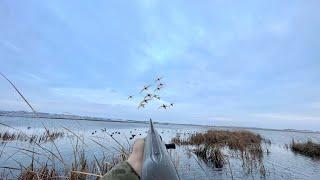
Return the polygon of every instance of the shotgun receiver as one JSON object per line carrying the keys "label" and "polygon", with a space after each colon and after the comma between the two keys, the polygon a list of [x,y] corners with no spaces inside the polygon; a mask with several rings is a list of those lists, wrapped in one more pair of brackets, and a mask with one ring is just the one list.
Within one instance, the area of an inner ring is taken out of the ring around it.
{"label": "shotgun receiver", "polygon": [[167,148],[173,148],[174,145],[166,145],[163,143],[161,138],[157,132],[154,128],[151,118],[150,120],[150,128],[147,136],[145,140],[144,155],[141,178],[143,180],[176,180],[180,179],[175,166],[174,165],[168,153]]}

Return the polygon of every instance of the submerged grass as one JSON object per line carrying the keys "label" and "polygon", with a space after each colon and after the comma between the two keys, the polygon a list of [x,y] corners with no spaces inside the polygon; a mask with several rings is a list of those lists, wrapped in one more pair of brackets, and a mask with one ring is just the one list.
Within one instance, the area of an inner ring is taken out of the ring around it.
{"label": "submerged grass", "polygon": [[309,140],[306,142],[297,142],[294,140],[293,140],[290,146],[291,150],[294,152],[308,156],[314,158],[320,158],[320,144]]}

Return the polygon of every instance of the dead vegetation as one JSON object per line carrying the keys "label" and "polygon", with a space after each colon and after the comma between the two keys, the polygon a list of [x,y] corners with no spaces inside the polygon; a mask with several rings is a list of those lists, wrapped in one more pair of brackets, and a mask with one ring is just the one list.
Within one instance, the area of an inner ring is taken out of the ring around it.
{"label": "dead vegetation", "polygon": [[[264,140],[259,134],[255,134],[249,131],[236,131],[210,130],[203,133],[198,133],[192,134],[188,137],[182,139],[179,135],[172,139],[172,142],[178,145],[185,145],[193,147],[193,152],[201,159],[209,165],[211,165],[215,168],[223,168],[227,164],[230,166],[229,158],[236,158],[242,160],[242,166],[248,174],[252,173],[254,169],[258,169],[262,177],[266,177],[266,171],[262,162],[263,156],[263,149],[262,143],[271,144],[270,140]],[[231,175],[233,171],[230,169]]]}
{"label": "dead vegetation", "polygon": [[39,135],[36,134],[28,135],[22,132],[9,132],[11,131],[0,132],[0,142],[13,141],[15,140],[20,141],[32,143],[36,142],[39,143],[45,143],[49,141],[50,140],[55,140],[59,138],[61,138],[65,136],[65,132],[61,131],[55,131],[49,132],[51,131],[47,130],[46,131]]}
{"label": "dead vegetation", "polygon": [[220,130],[218,131],[210,130],[204,133],[199,133],[191,134],[191,136],[186,139],[183,140],[178,137],[174,138],[173,141],[174,142],[180,145],[198,145],[205,144],[209,145],[226,146],[230,147],[230,149],[243,150],[255,144],[260,144],[263,139],[262,139],[260,135],[252,133],[253,132],[247,131],[224,131]]}
{"label": "dead vegetation", "polygon": [[312,142],[314,141],[309,140],[306,142],[297,142],[294,140],[292,140],[290,147],[292,151],[300,154],[314,158],[320,158],[320,144],[318,143]]}
{"label": "dead vegetation", "polygon": [[199,147],[195,149],[194,148],[194,153],[199,157],[206,162],[209,162],[213,164],[215,168],[223,168],[223,167],[226,162],[225,158],[220,148],[216,147],[213,147],[206,145],[205,146]]}
{"label": "dead vegetation", "polygon": [[[2,174],[10,177],[14,177],[18,179],[30,180],[47,179],[69,179],[73,180],[80,179],[98,179],[110,170],[115,165],[121,161],[124,161],[123,156],[115,156],[109,161],[110,158],[106,156],[101,157],[99,161],[97,159],[89,161],[86,154],[85,154],[83,149],[75,154],[73,163],[72,163],[71,167],[65,167],[61,169],[61,165],[50,159],[45,163],[37,163],[35,157],[33,157],[29,166],[21,168],[22,169],[16,168],[8,168],[10,167],[5,168]],[[17,176],[12,176],[7,172],[12,170],[12,169],[20,171]],[[1,176],[2,178],[5,176]]]}
{"label": "dead vegetation", "polygon": [[[99,142],[99,139],[88,139],[102,148],[102,155],[97,156],[94,154],[88,152],[88,147],[83,136],[66,128],[65,128],[72,136],[67,135],[67,133],[58,131],[50,131],[48,128],[44,127],[45,131],[39,135],[34,134],[32,135],[28,135],[21,131],[13,132],[7,131],[1,134],[0,139],[3,143],[3,149],[0,150],[8,155],[6,155],[5,159],[10,159],[18,165],[14,166],[4,166],[0,165],[0,179],[20,179],[27,180],[50,179],[98,179],[106,173],[115,165],[122,161],[126,160],[131,150],[131,145],[126,146],[121,144],[113,137],[107,133],[105,137],[98,137],[107,141],[114,140],[116,145],[114,145],[112,151]],[[63,158],[67,158],[62,155],[61,149],[57,146],[54,140],[63,137],[68,138],[73,143],[69,143],[73,150],[72,161],[68,160],[68,162]],[[20,147],[9,147],[5,144],[15,140],[24,142],[30,145],[28,149]],[[23,161],[15,159],[15,155],[19,153],[26,156]],[[16,150],[14,153],[9,153],[13,151],[4,148],[12,148]],[[45,143],[51,143],[52,145],[50,149],[48,147]],[[1,152],[0,157],[3,155]]]}

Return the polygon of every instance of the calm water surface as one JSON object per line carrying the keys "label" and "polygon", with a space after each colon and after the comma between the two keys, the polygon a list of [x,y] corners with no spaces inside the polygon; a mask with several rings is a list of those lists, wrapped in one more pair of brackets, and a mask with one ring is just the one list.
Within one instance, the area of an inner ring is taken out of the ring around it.
{"label": "calm water surface", "polygon": [[[260,177],[259,169],[254,170],[251,174],[247,174],[242,167],[241,161],[235,158],[230,158],[230,165],[221,169],[216,169],[209,166],[200,160],[186,147],[181,146],[174,150],[169,151],[182,179],[233,179],[268,179],[320,179],[320,161],[307,157],[293,153],[284,146],[291,143],[292,139],[301,141],[312,140],[320,143],[320,134],[312,133],[292,132],[265,130],[247,129],[253,132],[262,135],[265,139],[270,139],[272,143],[270,146],[266,145],[271,153],[265,153],[263,159],[263,163],[266,169],[266,177]],[[124,146],[128,146],[133,143],[136,138],[144,138],[148,129],[148,124],[139,123],[105,122],[56,119],[37,119],[18,117],[6,117],[0,116],[0,122],[15,128],[15,130],[11,128],[0,125],[0,132],[8,131],[13,132],[21,131],[27,134],[37,134],[45,132],[44,126],[51,130],[65,131],[68,135],[55,141],[65,161],[68,162],[73,162],[73,150],[78,138],[75,137],[64,128],[68,129],[84,140],[84,145],[87,158],[93,160],[94,156],[99,158],[104,154],[113,155],[118,152],[112,148],[118,146],[116,142],[109,137],[107,133],[111,133],[117,131],[121,133],[112,136]],[[19,167],[17,161],[27,166],[31,161],[31,157],[18,151],[17,148],[31,149],[35,151],[42,151],[37,146],[24,142],[13,141],[0,144],[0,149],[4,152],[0,158],[0,163],[2,166]],[[178,125],[165,125],[155,124],[156,128],[166,143],[178,134],[183,137],[187,137],[189,133],[202,132],[211,129],[219,129],[238,130],[234,128],[224,128],[200,126]],[[44,146],[55,152],[55,148],[52,143],[45,143]],[[104,146],[111,149],[106,150],[91,139],[99,142]],[[131,134],[136,134],[135,138],[130,141]],[[102,131],[105,127],[107,132]],[[37,160],[41,161],[40,156]]]}

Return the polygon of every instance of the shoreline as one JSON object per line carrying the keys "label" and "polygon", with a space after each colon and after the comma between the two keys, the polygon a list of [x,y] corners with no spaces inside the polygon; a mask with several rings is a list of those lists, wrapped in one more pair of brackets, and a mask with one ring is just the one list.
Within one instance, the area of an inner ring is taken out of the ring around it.
{"label": "shoreline", "polygon": [[[63,116],[68,116],[66,117],[53,117],[42,115],[38,116],[31,113],[26,113],[25,115],[1,114],[0,112],[0,117],[19,117],[35,119],[37,118],[44,119],[52,119],[52,120],[56,119],[72,121],[85,121],[102,122],[109,123],[107,122],[127,123],[148,124],[148,121],[133,120],[115,119],[108,118],[90,117],[83,116],[65,115],[60,115],[56,114],[54,115]],[[188,124],[178,123],[158,122],[154,122],[154,124],[167,125],[189,126],[203,127],[212,128],[227,128],[232,129],[253,130],[274,131],[275,131],[302,133],[320,134],[320,132],[316,131],[305,130],[287,129],[276,129],[266,128],[250,127],[230,126],[216,126],[208,125]]]}

